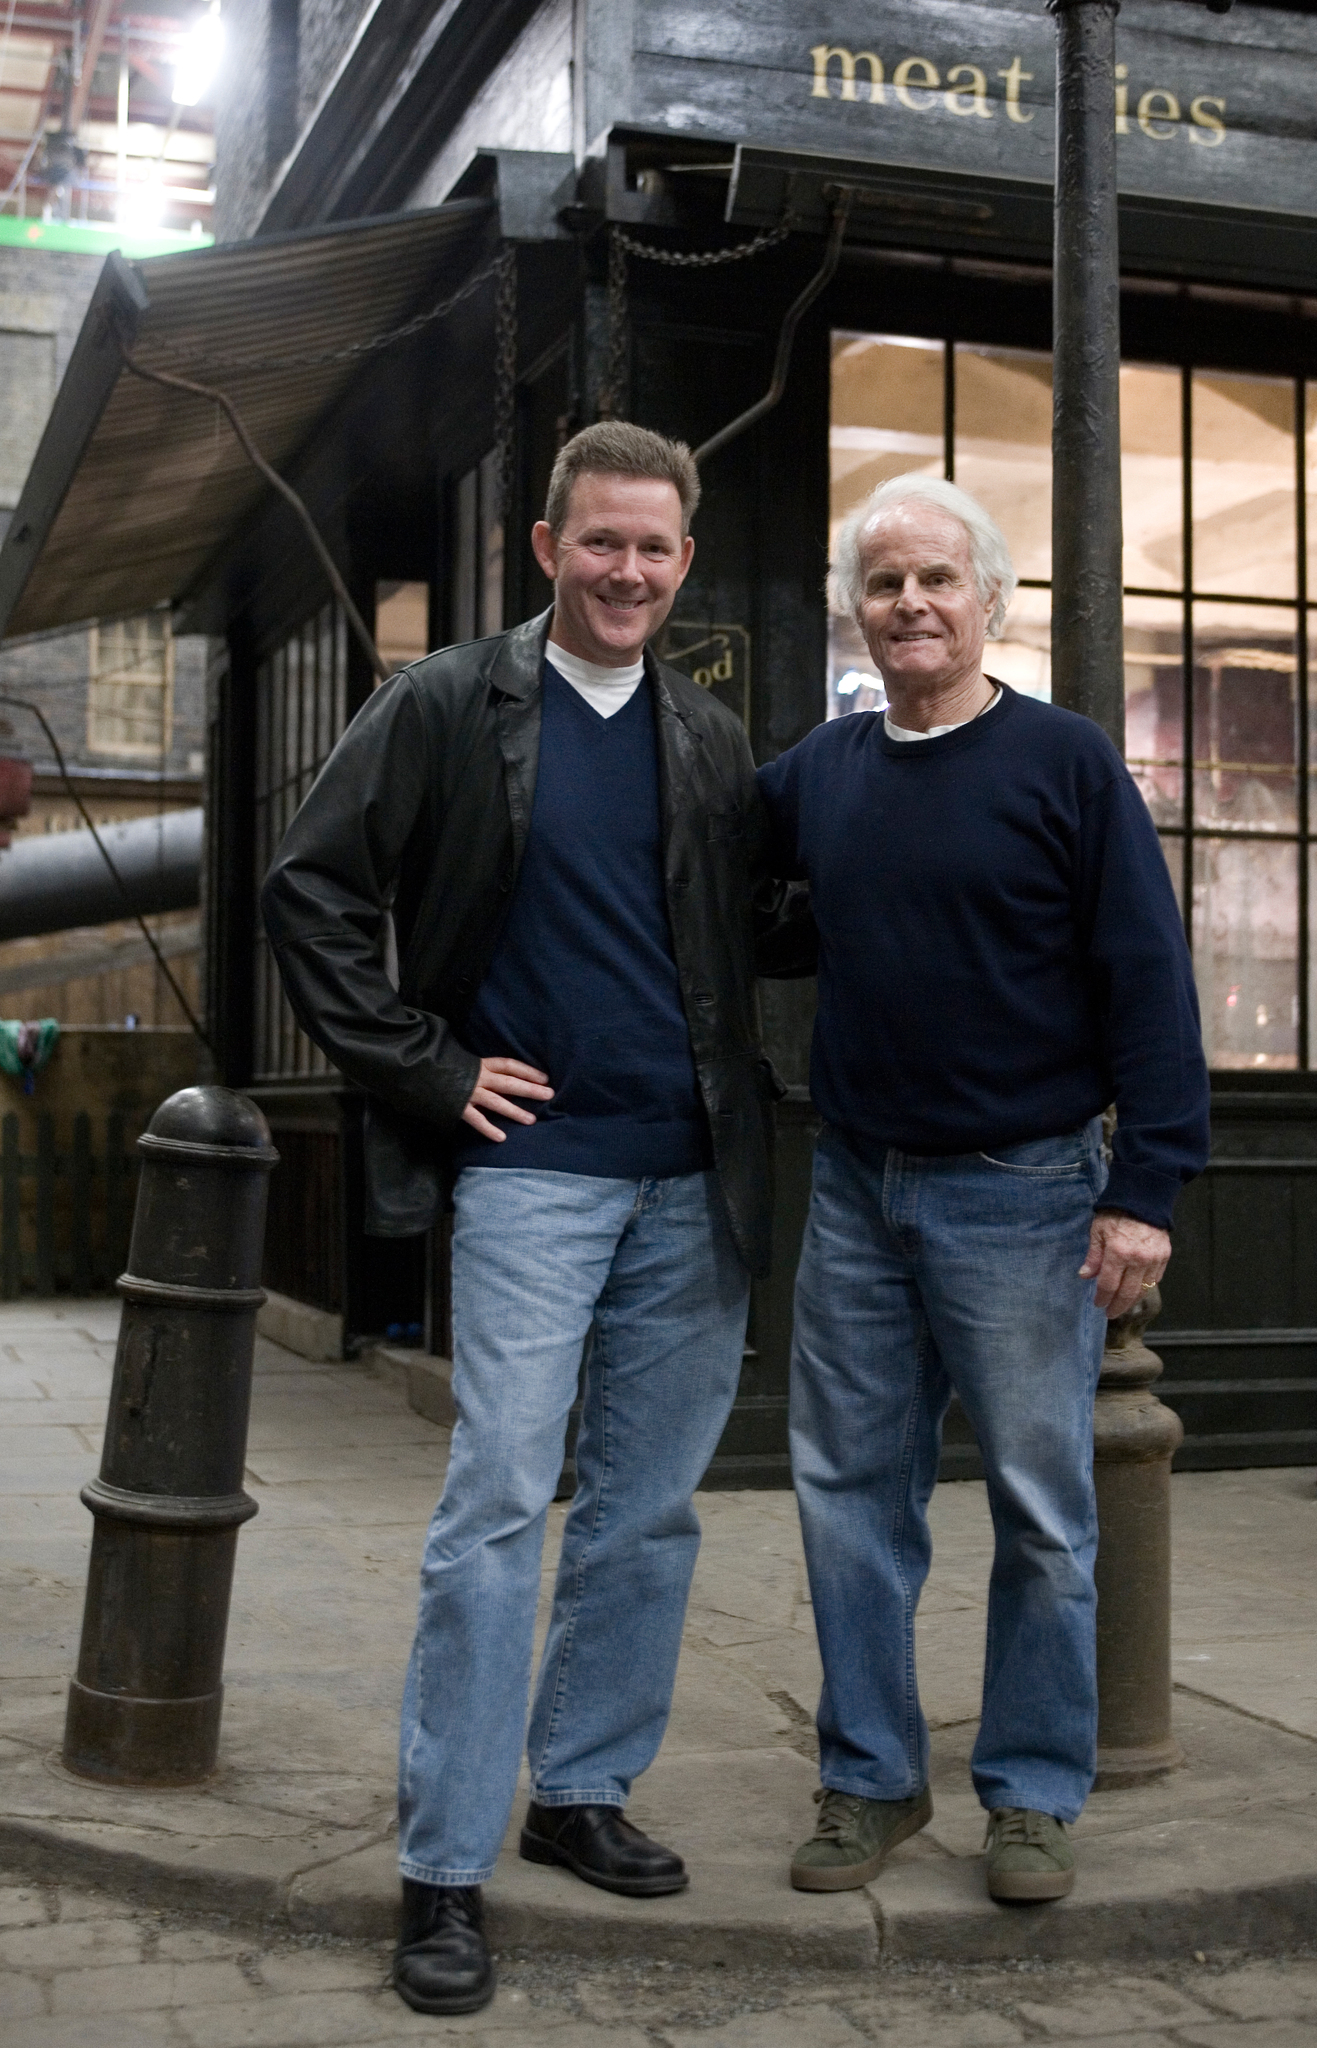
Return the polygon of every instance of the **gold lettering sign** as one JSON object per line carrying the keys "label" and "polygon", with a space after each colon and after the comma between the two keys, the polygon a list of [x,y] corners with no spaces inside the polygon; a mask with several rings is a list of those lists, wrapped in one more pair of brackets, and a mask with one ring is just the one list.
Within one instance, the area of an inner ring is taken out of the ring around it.
{"label": "gold lettering sign", "polygon": [[[907,111],[923,114],[942,110],[959,117],[991,118],[1000,106],[1009,122],[1025,126],[1033,121],[1038,108],[1022,103],[1021,87],[1034,81],[1018,55],[995,75],[1003,89],[991,93],[984,69],[969,60],[949,67],[944,81],[932,60],[915,54],[900,57],[889,74],[896,102]],[[1139,92],[1131,119],[1129,67],[1123,63],[1115,66],[1115,127],[1118,135],[1141,135],[1156,143],[1184,137],[1202,147],[1220,147],[1227,131],[1225,98],[1201,94],[1191,100],[1186,121],[1178,94],[1157,85]],[[857,102],[863,84],[869,104],[887,105],[888,72],[882,57],[872,50],[853,51],[845,46],[820,42],[810,48],[812,67],[809,97]]]}
{"label": "gold lettering sign", "polygon": [[[898,100],[913,111],[923,111],[936,103],[938,96],[936,89],[940,82],[938,72],[928,59],[917,57],[907,57],[898,64],[893,74],[893,82]],[[913,88],[924,88],[923,96],[916,99]],[[914,75],[918,66],[919,76]]]}
{"label": "gold lettering sign", "polygon": [[881,60],[871,51],[852,52],[844,47],[820,44],[811,50],[814,66],[812,97],[830,98],[829,81],[829,66],[834,57],[840,65],[841,99],[853,101],[857,99],[857,68],[861,63],[869,66],[869,100],[885,103],[884,72]]}
{"label": "gold lettering sign", "polygon": [[701,688],[708,689],[732,710],[748,728],[750,713],[750,632],[743,626],[731,624],[707,624],[669,620],[657,648],[661,660],[681,670]]}
{"label": "gold lettering sign", "polygon": [[[976,115],[991,119],[991,110],[987,103],[987,81],[984,73],[977,65],[961,64],[952,68],[947,74],[948,91],[944,95],[946,105],[953,114]],[[969,79],[969,88],[955,89],[961,79]]]}

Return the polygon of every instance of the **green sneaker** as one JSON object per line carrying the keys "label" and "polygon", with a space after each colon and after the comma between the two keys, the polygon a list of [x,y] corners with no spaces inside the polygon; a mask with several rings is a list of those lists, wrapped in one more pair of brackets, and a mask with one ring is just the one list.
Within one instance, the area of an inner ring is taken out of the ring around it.
{"label": "green sneaker", "polygon": [[928,1825],[934,1812],[928,1787],[913,1797],[898,1801],[873,1800],[820,1787],[813,1796],[821,1808],[813,1837],[796,1851],[789,1873],[793,1888],[811,1891],[833,1891],[861,1887],[876,1878],[890,1850]]}
{"label": "green sneaker", "polygon": [[998,1808],[990,1813],[985,1844],[987,1851],[987,1887],[992,1899],[1007,1901],[1048,1901],[1070,1893],[1075,1880],[1075,1859],[1062,1822],[1047,1813],[1016,1808]]}

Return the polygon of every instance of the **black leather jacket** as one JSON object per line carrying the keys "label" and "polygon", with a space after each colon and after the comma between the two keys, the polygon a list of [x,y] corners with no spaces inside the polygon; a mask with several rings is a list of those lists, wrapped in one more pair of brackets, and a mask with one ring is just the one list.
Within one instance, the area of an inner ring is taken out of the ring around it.
{"label": "black leather jacket", "polygon": [[[475,1086],[480,1063],[457,1036],[492,959],[527,841],[538,767],[542,666],[550,612],[502,635],[429,655],[377,689],[341,738],[283,841],[261,893],[263,915],[288,996],[300,1024],[345,1075],[367,1090],[367,1228],[375,1235],[408,1235],[428,1229],[437,1214],[444,1176],[442,1133],[457,1124]],[[656,708],[665,889],[680,983],[717,1168],[737,1249],[753,1274],[767,1271],[770,1237],[772,1104],[782,1090],[760,1048],[751,892],[763,860],[766,832],[747,735],[723,704],[645,651]],[[384,912],[391,907],[397,939],[399,983],[396,992],[384,970]]]}

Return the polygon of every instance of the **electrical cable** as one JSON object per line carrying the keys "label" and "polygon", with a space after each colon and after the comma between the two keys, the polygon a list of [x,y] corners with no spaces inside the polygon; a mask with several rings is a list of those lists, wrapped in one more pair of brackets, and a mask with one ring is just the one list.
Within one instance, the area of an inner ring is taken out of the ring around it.
{"label": "electrical cable", "polygon": [[392,671],[386,666],[331,554],[301,497],[262,455],[231,399],[222,391],[167,372],[148,368],[139,363],[120,335],[119,346],[125,367],[140,379],[211,402],[223,411],[245,455],[264,480],[289,504],[300,521],[349,624],[378,680],[387,681]]}
{"label": "electrical cable", "polygon": [[67,768],[61,748],[45,715],[37,705],[0,691],[0,704],[27,712],[37,719],[53,754],[64,787],[90,832],[105,865],[124,900],[127,913],[139,927],[161,972],[176,998],[192,1030],[207,1050],[211,1050],[210,1042],[142,915],[133,908],[127,887]]}

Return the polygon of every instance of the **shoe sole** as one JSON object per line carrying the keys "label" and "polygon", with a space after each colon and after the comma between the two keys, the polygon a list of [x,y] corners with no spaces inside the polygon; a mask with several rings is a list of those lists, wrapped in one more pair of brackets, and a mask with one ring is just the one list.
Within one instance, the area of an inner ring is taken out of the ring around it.
{"label": "shoe sole", "polygon": [[672,1894],[687,1889],[690,1877],[685,1871],[678,1878],[612,1878],[594,1871],[558,1844],[523,1827],[520,1837],[520,1855],[524,1860],[543,1865],[554,1865],[567,1868],[584,1882],[619,1895],[637,1897],[652,1897]]}
{"label": "shoe sole", "polygon": [[890,1853],[901,1843],[921,1831],[933,1818],[931,1795],[926,1795],[920,1805],[896,1828],[879,1853],[860,1864],[831,1868],[792,1864],[789,1877],[793,1888],[805,1891],[829,1892],[860,1888],[876,1878]]}
{"label": "shoe sole", "polygon": [[400,1999],[415,2011],[434,2016],[467,2014],[481,2009],[493,2001],[497,1988],[496,1978],[478,1993],[437,1999],[427,1999],[413,1993],[393,1978],[390,1983]]}
{"label": "shoe sole", "polygon": [[1075,1870],[1055,1872],[1022,1872],[990,1874],[988,1878],[989,1896],[1000,1902],[1028,1903],[1051,1901],[1069,1895],[1075,1882]]}

